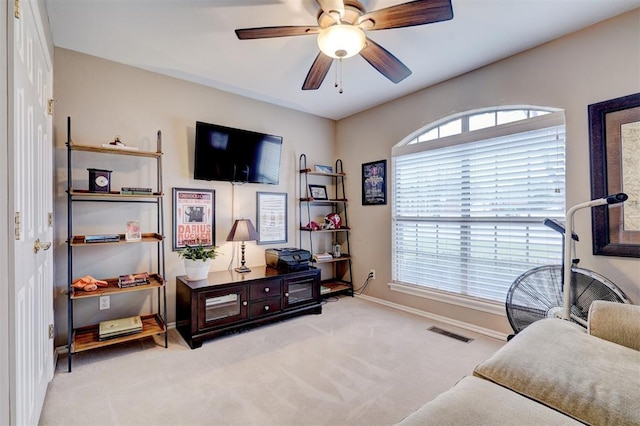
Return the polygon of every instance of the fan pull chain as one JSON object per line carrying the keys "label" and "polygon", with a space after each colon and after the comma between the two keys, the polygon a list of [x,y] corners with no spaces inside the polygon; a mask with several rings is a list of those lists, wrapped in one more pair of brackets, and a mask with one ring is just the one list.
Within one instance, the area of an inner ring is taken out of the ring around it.
{"label": "fan pull chain", "polygon": [[335,88],[339,88],[339,93],[341,94],[343,93],[342,82],[342,58],[338,58],[338,62],[335,68],[335,79],[334,86]]}
{"label": "fan pull chain", "polygon": [[[343,84],[342,79],[342,58],[339,58],[338,66],[337,69],[337,73],[339,77],[339,84],[337,80],[336,83],[336,87],[339,87],[339,93],[342,94],[343,92],[343,87],[342,89]],[[337,79],[338,81],[338,76]]]}

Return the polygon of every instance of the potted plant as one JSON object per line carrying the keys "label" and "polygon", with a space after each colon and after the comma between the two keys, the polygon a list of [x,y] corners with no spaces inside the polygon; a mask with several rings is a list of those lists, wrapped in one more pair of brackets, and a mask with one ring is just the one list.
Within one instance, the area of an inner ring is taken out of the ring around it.
{"label": "potted plant", "polygon": [[191,246],[187,245],[186,248],[178,252],[179,257],[183,258],[187,275],[187,279],[195,281],[198,280],[206,279],[208,274],[211,261],[213,259],[217,256],[217,246],[205,247],[200,243],[197,245]]}

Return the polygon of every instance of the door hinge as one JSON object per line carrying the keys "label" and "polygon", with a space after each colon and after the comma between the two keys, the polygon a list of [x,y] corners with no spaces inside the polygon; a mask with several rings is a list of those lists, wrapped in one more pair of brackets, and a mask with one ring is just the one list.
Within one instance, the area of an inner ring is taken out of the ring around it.
{"label": "door hinge", "polygon": [[14,16],[16,19],[20,19],[21,18],[20,1],[21,0],[14,0]]}
{"label": "door hinge", "polygon": [[14,234],[15,240],[19,240],[21,235],[20,222],[20,212],[15,212],[14,223]]}
{"label": "door hinge", "polygon": [[51,227],[53,226],[53,214],[54,213],[50,212],[48,214],[48,226]]}
{"label": "door hinge", "polygon": [[48,329],[49,327],[49,338],[52,339],[54,338],[54,326],[53,324],[49,324]]}
{"label": "door hinge", "polygon": [[54,111],[54,103],[58,102],[57,100],[53,99],[49,99],[48,102],[47,110],[47,114],[52,116]]}

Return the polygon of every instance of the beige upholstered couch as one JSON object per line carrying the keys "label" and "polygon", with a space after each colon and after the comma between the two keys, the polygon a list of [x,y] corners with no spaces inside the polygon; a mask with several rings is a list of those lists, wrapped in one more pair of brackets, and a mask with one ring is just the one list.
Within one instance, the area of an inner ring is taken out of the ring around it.
{"label": "beige upholstered couch", "polygon": [[476,367],[472,376],[465,377],[453,387],[402,420],[401,425],[567,425],[584,423],[594,425],[640,425],[640,306],[600,301],[594,301],[590,309],[587,330],[571,322],[558,319],[544,319],[531,324],[491,357]]}

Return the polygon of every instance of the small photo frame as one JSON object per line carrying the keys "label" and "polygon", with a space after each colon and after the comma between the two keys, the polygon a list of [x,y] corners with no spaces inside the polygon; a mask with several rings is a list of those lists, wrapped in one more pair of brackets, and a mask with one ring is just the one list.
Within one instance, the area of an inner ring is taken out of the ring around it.
{"label": "small photo frame", "polygon": [[310,197],[314,199],[315,200],[328,200],[327,191],[327,190],[326,186],[322,185],[308,184],[309,189]]}
{"label": "small photo frame", "polygon": [[316,172],[327,173],[333,173],[333,169],[332,166],[324,165],[314,165],[314,169]]}
{"label": "small photo frame", "polygon": [[126,241],[139,241],[142,239],[139,221],[128,221],[126,225],[126,229],[125,238]]}
{"label": "small photo frame", "polygon": [[386,159],[362,164],[362,205],[387,205],[386,192]]}

